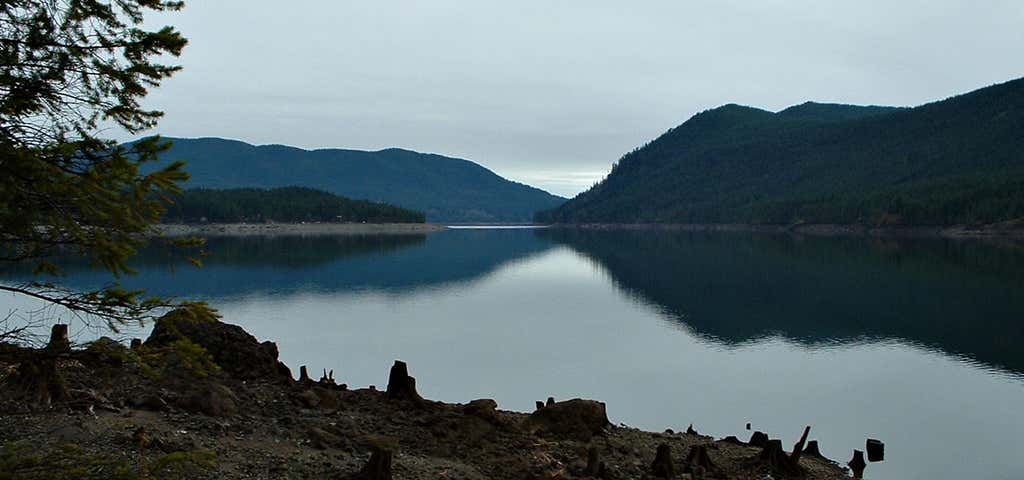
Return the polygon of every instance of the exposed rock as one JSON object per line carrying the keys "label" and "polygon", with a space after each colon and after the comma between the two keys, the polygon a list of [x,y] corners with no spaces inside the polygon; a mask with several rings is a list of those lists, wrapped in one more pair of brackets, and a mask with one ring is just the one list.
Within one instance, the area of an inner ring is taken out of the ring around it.
{"label": "exposed rock", "polygon": [[404,361],[396,360],[391,368],[386,392],[386,396],[390,399],[397,400],[406,400],[418,402],[423,400],[416,390],[415,378],[411,377],[408,373],[408,367]]}
{"label": "exposed rock", "polygon": [[576,439],[582,441],[589,441],[593,436],[602,432],[609,424],[604,403],[591,400],[573,399],[547,405],[531,414],[529,420],[531,425],[539,429],[539,433],[548,434],[559,437]]}
{"label": "exposed rock", "polygon": [[499,423],[499,419],[497,413],[497,404],[495,400],[491,399],[477,399],[470,402],[462,408],[463,412],[467,415],[474,416],[493,424]]}
{"label": "exposed rock", "polygon": [[671,456],[671,447],[667,444],[662,444],[657,447],[655,457],[650,468],[652,475],[657,478],[670,479],[675,478],[675,470]]}
{"label": "exposed rock", "polygon": [[[152,347],[166,347],[181,339],[187,339],[204,348],[223,371],[235,378],[246,380],[263,378],[284,379],[284,373],[289,370],[279,362],[277,345],[272,342],[259,343],[256,338],[244,331],[240,326],[224,323],[215,319],[199,318],[186,310],[180,309],[171,312],[158,319],[145,345]],[[289,371],[287,379],[292,379]]]}
{"label": "exposed rock", "polygon": [[686,431],[687,434],[692,435],[699,435],[699,434],[693,427],[692,422],[688,427]]}
{"label": "exposed rock", "polygon": [[735,436],[728,436],[720,440],[717,440],[720,442],[732,444],[737,445],[745,445],[744,443]]}
{"label": "exposed rock", "polygon": [[237,398],[233,391],[226,386],[211,382],[207,382],[199,385],[197,389],[184,396],[177,402],[177,406],[187,411],[196,412],[215,417],[226,417],[235,415],[237,408]]}
{"label": "exposed rock", "polygon": [[134,408],[153,411],[163,411],[168,407],[168,403],[163,398],[156,394],[152,393],[141,393],[129,399],[128,404]]}

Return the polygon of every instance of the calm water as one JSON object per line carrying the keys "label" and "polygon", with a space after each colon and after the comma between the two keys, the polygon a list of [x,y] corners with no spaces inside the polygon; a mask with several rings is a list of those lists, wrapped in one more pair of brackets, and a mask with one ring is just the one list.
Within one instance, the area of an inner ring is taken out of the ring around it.
{"label": "calm water", "polygon": [[[531,411],[535,399],[581,397],[604,400],[613,421],[657,431],[694,425],[702,434],[747,436],[745,422],[791,444],[807,424],[827,455],[845,462],[868,436],[885,440],[887,461],[868,465],[868,479],[1024,479],[1019,443],[1024,430],[1024,247],[940,240],[883,240],[657,232],[518,230],[455,230],[423,236],[212,238],[206,267],[198,271],[151,251],[139,259],[140,273],[129,282],[160,294],[209,300],[229,322],[242,324],[257,337],[277,341],[286,364],[334,369],[339,380],[355,386],[383,385],[392,359],[406,359],[425,397],[455,402],[494,397],[502,408]],[[105,278],[82,267],[70,279],[81,287],[100,285]],[[3,296],[0,309],[31,307],[19,300]]]}

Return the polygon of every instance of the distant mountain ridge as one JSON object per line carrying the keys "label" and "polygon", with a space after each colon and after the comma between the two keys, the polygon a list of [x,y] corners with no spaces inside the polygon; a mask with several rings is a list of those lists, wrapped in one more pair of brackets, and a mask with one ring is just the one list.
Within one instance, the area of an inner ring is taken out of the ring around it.
{"label": "distant mountain ridge", "polygon": [[1024,218],[1024,79],[1019,79],[914,108],[806,103],[775,112],[731,104],[702,112],[649,143],[623,156],[604,180],[559,207],[536,215],[537,221],[560,223],[837,223],[916,224],[991,223]]}
{"label": "distant mountain ridge", "polygon": [[164,137],[173,142],[172,148],[161,156],[162,161],[185,160],[190,177],[185,188],[271,188],[295,186],[317,189],[354,199],[384,202],[425,213],[428,222],[529,222],[536,211],[553,208],[566,200],[533,187],[505,179],[476,163],[466,160],[393,148],[373,152],[341,149],[306,150],[282,145],[255,146],[244,142],[217,138],[198,138],[192,139]]}

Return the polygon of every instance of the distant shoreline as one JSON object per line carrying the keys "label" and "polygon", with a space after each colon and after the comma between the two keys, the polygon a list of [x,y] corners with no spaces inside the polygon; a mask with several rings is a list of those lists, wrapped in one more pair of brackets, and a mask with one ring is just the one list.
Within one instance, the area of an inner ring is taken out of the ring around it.
{"label": "distant shoreline", "polygon": [[253,235],[262,236],[285,235],[351,235],[374,234],[420,234],[447,230],[445,225],[426,223],[306,223],[301,224],[289,223],[211,223],[209,224],[161,224],[156,227],[160,235],[165,236],[201,235],[206,236],[242,236]]}
{"label": "distant shoreline", "polygon": [[784,233],[814,236],[858,236],[920,238],[928,237],[937,238],[1003,238],[1024,239],[1024,225],[1012,222],[975,226],[969,225],[927,226],[879,226],[835,224],[760,225],[756,224],[611,224],[552,224],[549,228],[559,228],[597,230],[664,230],[698,232],[733,232]]}

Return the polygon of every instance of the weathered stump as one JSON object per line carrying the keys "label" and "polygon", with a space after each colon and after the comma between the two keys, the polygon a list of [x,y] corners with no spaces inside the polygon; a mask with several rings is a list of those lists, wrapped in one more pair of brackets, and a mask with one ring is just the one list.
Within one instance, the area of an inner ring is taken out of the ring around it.
{"label": "weathered stump", "polygon": [[71,351],[71,345],[68,334],[68,325],[64,324],[56,324],[52,326],[50,338],[46,348],[49,352],[56,353],[67,353]]}
{"label": "weathered stump", "polygon": [[600,455],[597,446],[592,445],[588,448],[587,455],[587,462],[584,474],[587,476],[598,478],[604,478],[606,467],[605,463],[600,460]]}
{"label": "weathered stump", "polygon": [[884,443],[876,439],[867,439],[866,444],[867,457],[869,462],[879,462],[884,460]]}
{"label": "weathered stump", "polygon": [[540,410],[545,407],[545,406],[544,402],[540,401],[536,401],[535,406],[536,407],[535,410]]}
{"label": "weathered stump", "polygon": [[308,384],[312,383],[312,381],[308,374],[308,370],[306,365],[302,365],[300,368],[300,375],[299,382],[303,384]]}
{"label": "weathered stump", "polygon": [[59,373],[56,366],[56,361],[52,358],[31,357],[22,361],[15,372],[5,380],[3,388],[16,392],[23,400],[30,409],[48,409],[55,403],[63,402],[69,398],[69,394],[63,378]]}
{"label": "weathered stump", "polygon": [[393,451],[389,449],[381,447],[374,447],[370,458],[366,465],[356,474],[352,477],[352,480],[392,480],[392,473]]}
{"label": "weathered stump", "polygon": [[550,406],[555,404],[556,403],[554,398],[551,396],[547,397],[546,406]]}
{"label": "weathered stump", "polygon": [[408,368],[405,362],[396,359],[390,371],[386,394],[389,399],[400,400],[408,400],[418,402],[423,400],[416,390],[415,378],[408,375]]}
{"label": "weathered stump", "polygon": [[759,431],[755,431],[752,435],[748,443],[752,446],[757,447],[764,447],[768,444],[769,439],[768,435],[764,433]]}
{"label": "weathered stump", "polygon": [[812,440],[807,443],[807,445],[804,449],[804,453],[809,456],[821,458],[824,458],[820,451],[818,441],[816,440]]}
{"label": "weathered stump", "polygon": [[803,475],[803,470],[798,464],[794,463],[790,457],[784,452],[781,440],[775,439],[768,441],[757,458],[757,462],[768,469],[772,472],[785,477],[798,477]]}
{"label": "weathered stump", "polygon": [[718,471],[718,467],[712,462],[708,453],[707,445],[695,445],[690,448],[685,462],[684,473],[693,472],[699,469],[705,472],[709,473]]}
{"label": "weathered stump", "polygon": [[852,471],[855,479],[859,479],[863,478],[863,473],[867,465],[864,459],[863,451],[858,450],[854,450],[853,457],[847,464]]}
{"label": "weathered stump", "polygon": [[699,433],[693,428],[693,424],[691,423],[688,427],[686,431],[687,434],[694,435],[699,435]]}
{"label": "weathered stump", "polygon": [[671,447],[667,444],[660,444],[657,448],[655,458],[651,465],[651,472],[655,478],[671,479],[675,477],[675,471],[671,455]]}

